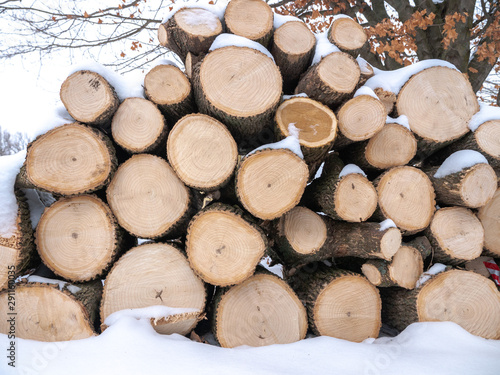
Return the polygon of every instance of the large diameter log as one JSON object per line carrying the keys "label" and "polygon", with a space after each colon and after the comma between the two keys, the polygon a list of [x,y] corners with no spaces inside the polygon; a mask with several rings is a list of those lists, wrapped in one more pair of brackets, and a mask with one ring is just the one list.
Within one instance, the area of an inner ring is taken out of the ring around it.
{"label": "large diameter log", "polygon": [[307,308],[309,325],[315,334],[323,336],[328,336],[356,342],[360,342],[368,338],[377,338],[381,325],[381,301],[378,289],[362,276],[352,272],[334,269],[325,269],[321,269],[311,274],[304,272],[298,273],[289,281]]}
{"label": "large diameter log", "polygon": [[38,224],[36,232],[36,245],[43,262],[55,273],[66,279],[78,282],[90,280],[102,275],[109,268],[125,245],[125,233],[118,225],[109,207],[97,197],[89,195],[82,195],[75,197],[60,199],[45,210]]}
{"label": "large diameter log", "polygon": [[81,70],[70,75],[63,83],[60,90],[60,97],[62,102],[71,116],[77,121],[93,125],[100,125],[105,127],[107,122],[109,122],[117,109],[119,104],[119,99],[113,87],[100,74],[87,70]]}
{"label": "large diameter log", "polygon": [[89,193],[100,189],[108,184],[117,166],[115,151],[108,137],[98,130],[77,123],[73,123],[56,128],[42,135],[28,145],[26,160],[16,182],[19,187],[33,188],[61,195],[73,195]]}
{"label": "large diameter log", "polygon": [[282,79],[278,67],[269,57],[254,49],[243,47],[228,46],[212,51],[195,67],[192,78],[196,101],[200,112],[213,116],[226,125],[231,132],[238,144],[243,142],[258,143],[250,146],[254,148],[261,144],[256,139],[257,135],[272,124],[275,111],[280,102],[282,89]]}
{"label": "large diameter log", "polygon": [[325,57],[318,63],[310,67],[302,76],[295,90],[295,94],[302,93],[306,93],[309,97],[322,103],[330,107],[335,108],[351,96],[358,83],[360,76],[360,69],[358,64],[352,56],[342,52],[333,52]]}
{"label": "large diameter log", "polygon": [[275,115],[276,125],[276,135],[278,139],[282,139],[290,135],[288,127],[292,122],[299,131],[298,137],[304,159],[308,165],[311,179],[323,160],[331,149],[335,140],[337,133],[337,120],[334,113],[327,107],[316,101],[308,98],[298,97],[294,97],[283,102],[278,108]]}
{"label": "large diameter log", "polygon": [[187,230],[186,243],[186,252],[190,263],[194,271],[205,281],[213,285],[224,286],[239,284],[254,274],[255,270],[267,248],[267,237],[260,228],[244,218],[243,213],[239,208],[220,203],[216,203],[209,206],[192,219]]}
{"label": "large diameter log", "polygon": [[203,283],[191,269],[187,260],[181,251],[168,244],[158,243],[149,243],[132,248],[116,262],[106,279],[100,310],[101,322],[105,321],[106,317],[118,310],[140,308],[157,305],[179,308],[191,308],[196,310],[196,314],[186,314],[178,319],[171,321],[165,318],[156,320],[152,322],[154,328],[158,333],[165,334],[177,333],[183,335],[189,333],[196,325],[203,312],[206,301],[206,291]]}
{"label": "large diameter log", "polygon": [[279,68],[283,78],[283,87],[285,93],[291,93],[297,85],[301,74],[305,72],[310,64],[316,43],[316,38],[304,22],[295,21],[285,23],[275,30],[270,50]]}
{"label": "large diameter log", "polygon": [[152,102],[142,98],[127,98],[121,103],[112,120],[111,127],[112,136],[115,142],[129,153],[147,153],[157,151],[162,143],[166,141],[168,129],[165,119],[157,107]]}
{"label": "large diameter log", "polygon": [[214,298],[213,315],[213,328],[216,338],[222,347],[232,348],[243,345],[252,346],[260,346],[291,343],[305,338],[307,330],[307,317],[305,309],[293,290],[281,279],[274,275],[260,272],[241,283],[228,289],[220,289]]}
{"label": "large diameter log", "polygon": [[260,0],[231,0],[227,6],[224,15],[224,22],[228,32],[233,34],[238,35],[257,42],[266,47],[268,44],[273,34],[273,23],[274,15],[272,9],[267,3]]}
{"label": "large diameter log", "polygon": [[[62,283],[61,287],[52,283],[28,282],[21,282],[16,284],[15,289],[0,291],[0,314],[2,318],[0,322],[0,333],[7,334],[14,333],[16,338],[49,342],[76,340],[83,339],[95,336],[94,321],[102,290],[101,280],[89,283],[73,285]],[[15,327],[13,333],[8,319],[15,313]],[[16,296],[14,302],[8,297],[12,295]],[[11,306],[15,310],[9,310]]]}
{"label": "large diameter log", "polygon": [[377,193],[372,183],[363,175],[356,173],[341,175],[344,166],[341,160],[335,154],[331,153],[327,157],[320,177],[314,180],[306,189],[303,201],[306,205],[317,211],[323,212],[335,219],[353,222],[360,222],[365,221],[372,216],[377,207]]}
{"label": "large diameter log", "polygon": [[401,289],[384,289],[383,295],[383,320],[401,331],[413,322],[439,321],[450,321],[456,323],[472,334],[489,339],[500,339],[500,295],[494,283],[483,276],[471,271],[451,270],[437,275],[418,288],[410,291]]}
{"label": "large diameter log", "polygon": [[497,258],[500,257],[500,189],[497,189],[492,199],[485,205],[478,210],[478,217],[481,222],[484,229],[484,249],[486,254]]}
{"label": "large diameter log", "polygon": [[246,156],[241,162],[236,173],[236,179],[235,188],[238,199],[247,211],[256,217],[265,220],[271,220],[279,217],[297,205],[303,195],[308,179],[309,173],[307,165],[299,156],[287,149],[269,149],[265,148]]}
{"label": "large diameter log", "polygon": [[417,233],[427,228],[430,223],[435,210],[435,194],[434,189],[430,180],[425,173],[416,168],[407,166],[402,166],[389,169],[385,172],[374,181],[376,186],[379,198],[379,207],[383,217],[393,220],[397,227],[407,234]]}
{"label": "large diameter log", "polygon": [[185,115],[195,112],[195,107],[194,99],[190,82],[186,76],[177,66],[168,65],[159,65],[151,69],[146,75],[144,81],[144,91],[147,98],[154,103],[158,105],[158,107],[170,122],[174,123]]}
{"label": "large diameter log", "polygon": [[225,185],[232,176],[238,160],[238,152],[237,145],[230,133],[224,125],[212,117],[201,114],[190,114],[179,120],[170,132],[167,143],[167,154],[169,162],[181,180],[187,185],[198,190],[207,191],[215,190]]}
{"label": "large diameter log", "polygon": [[449,143],[463,136],[469,131],[468,123],[471,118],[480,108],[475,94],[469,82],[459,71],[445,67],[432,67],[412,76],[399,92],[396,104],[398,115],[407,115],[412,131],[419,136],[419,142],[418,153],[423,156],[428,155]]}
{"label": "large diameter log", "polygon": [[197,55],[202,53],[206,53],[215,39],[223,30],[222,25],[217,15],[203,8],[194,8],[188,7],[179,10],[170,18],[166,22],[161,24],[158,29],[158,38],[160,45],[168,48],[179,56],[184,61],[188,53],[193,53]]}
{"label": "large diameter log", "polygon": [[113,179],[107,189],[107,201],[110,206],[120,225],[130,233],[141,238],[157,238],[169,235],[174,236],[186,226],[191,214],[190,209],[191,199],[189,190],[176,175],[174,171],[164,159],[148,154],[136,154],[129,159],[119,167]]}
{"label": "large diameter log", "polygon": [[368,39],[367,35],[362,27],[350,17],[339,17],[334,19],[327,33],[328,39],[331,43],[335,45],[342,51],[350,54],[356,58]]}

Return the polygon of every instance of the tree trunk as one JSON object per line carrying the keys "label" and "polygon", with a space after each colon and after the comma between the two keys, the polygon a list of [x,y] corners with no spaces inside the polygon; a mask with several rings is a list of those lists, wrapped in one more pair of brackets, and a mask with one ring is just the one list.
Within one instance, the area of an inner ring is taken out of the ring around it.
{"label": "tree trunk", "polygon": [[496,191],[492,199],[478,210],[478,217],[480,220],[484,229],[484,246],[485,254],[496,258],[500,258],[500,188],[496,190]]}
{"label": "tree trunk", "polygon": [[343,52],[349,53],[351,55],[356,58],[367,41],[368,39],[367,35],[363,28],[357,22],[350,18],[344,17],[341,17],[334,19],[328,31],[328,40],[335,45]]}
{"label": "tree trunk", "polygon": [[179,120],[169,134],[167,145],[167,156],[172,167],[181,180],[190,187],[203,191],[211,191],[219,189],[227,183],[232,176],[238,160],[238,154],[237,145],[231,134],[224,125],[212,117],[201,114],[194,114],[186,116]]}
{"label": "tree trunk", "polygon": [[118,310],[140,308],[157,305],[179,308],[189,308],[196,309],[195,313],[176,315],[172,318],[166,317],[152,321],[153,328],[160,334],[168,334],[177,333],[181,335],[187,334],[195,327],[203,313],[206,301],[206,291],[203,283],[191,269],[187,260],[181,251],[170,245],[161,243],[149,243],[132,248],[116,262],[106,279],[100,311],[101,323],[105,321],[107,317]]}

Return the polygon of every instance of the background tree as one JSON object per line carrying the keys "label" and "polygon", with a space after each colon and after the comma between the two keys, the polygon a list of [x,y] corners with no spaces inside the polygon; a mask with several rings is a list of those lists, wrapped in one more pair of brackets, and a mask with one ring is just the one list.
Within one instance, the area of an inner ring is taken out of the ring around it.
{"label": "background tree", "polygon": [[20,151],[26,147],[28,143],[28,138],[25,134],[17,132],[13,133],[7,132],[9,131],[3,130],[0,126],[0,156],[5,155],[9,155],[14,154]]}

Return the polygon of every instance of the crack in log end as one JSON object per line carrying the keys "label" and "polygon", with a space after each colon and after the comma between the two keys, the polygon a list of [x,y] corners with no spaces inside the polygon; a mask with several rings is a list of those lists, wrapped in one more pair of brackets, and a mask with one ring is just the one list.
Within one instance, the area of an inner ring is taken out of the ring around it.
{"label": "crack in log end", "polygon": [[352,189],[355,190],[355,186],[352,182]]}
{"label": "crack in log end", "polygon": [[89,85],[96,91],[98,90],[101,84],[98,78],[91,78],[93,79],[89,80]]}
{"label": "crack in log end", "polygon": [[158,298],[163,302],[162,296],[163,290],[157,291],[155,289],[156,294],[155,299]]}
{"label": "crack in log end", "polygon": [[216,254],[222,254],[222,250],[224,250],[226,248],[225,245],[222,245],[220,248],[216,249]]}

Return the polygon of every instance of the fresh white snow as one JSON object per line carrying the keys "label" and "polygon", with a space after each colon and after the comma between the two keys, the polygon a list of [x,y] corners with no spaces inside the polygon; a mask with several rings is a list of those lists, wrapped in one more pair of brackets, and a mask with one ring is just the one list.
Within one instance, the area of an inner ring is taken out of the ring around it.
{"label": "fresh white snow", "polygon": [[387,116],[386,120],[386,124],[391,123],[399,124],[399,125],[403,126],[409,130],[411,131],[408,118],[404,115],[402,115],[396,118],[393,118],[389,116]]}
{"label": "fresh white snow", "polygon": [[275,143],[267,144],[261,146],[253,150],[245,156],[249,156],[254,153],[260,150],[265,149],[288,149],[293,152],[302,159],[304,159],[303,154],[300,147],[299,136],[299,129],[295,127],[295,123],[290,123],[288,127],[289,132],[289,136],[280,141]]}
{"label": "fresh white snow", "polygon": [[367,74],[372,72],[373,70],[373,69],[369,63],[363,58],[360,56],[359,55],[356,59],[360,68],[361,72]]}
{"label": "fresh white snow", "polygon": [[272,266],[271,267],[272,259],[272,258],[268,256],[264,256],[266,257],[263,257],[259,264],[266,269],[272,273],[283,279],[283,265],[281,264],[276,264]]}
{"label": "fresh white snow", "polygon": [[283,15],[276,13],[274,13],[274,19],[273,26],[275,30],[277,29],[284,24],[288,22],[295,21],[303,22],[302,20],[296,17],[289,15]]}
{"label": "fresh white snow", "polygon": [[420,287],[421,286],[426,282],[431,279],[431,277],[445,271],[447,267],[446,265],[439,263],[435,263],[431,268],[423,273],[422,274],[419,278],[416,284],[416,288]]}
{"label": "fresh white snow", "polygon": [[171,17],[175,15],[176,12],[184,8],[199,8],[207,10],[213,13],[222,21],[223,21],[225,10],[229,1],[222,0],[218,0],[215,4],[208,4],[208,1],[205,2],[201,1],[188,1],[184,2],[180,1],[177,3],[172,5],[172,9],[167,13],[161,23],[166,23]]}
{"label": "fresh white snow", "polygon": [[365,95],[370,96],[378,100],[380,100],[379,98],[371,88],[366,86],[362,86],[355,92],[354,97]]}
{"label": "fresh white snow", "polygon": [[9,238],[15,234],[17,228],[16,223],[18,208],[17,201],[14,192],[14,186],[17,174],[18,174],[25,160],[26,152],[24,149],[16,154],[10,155],[0,156],[0,237]]}
{"label": "fresh white snow", "polygon": [[496,107],[487,105],[483,103],[480,103],[480,109],[471,119],[468,125],[469,129],[474,132],[479,126],[488,121],[500,120],[500,107]]}
{"label": "fresh white snow", "polygon": [[311,65],[319,63],[322,58],[334,52],[340,52],[337,46],[336,46],[329,41],[327,36],[327,32],[322,32],[324,33],[319,33],[315,34],[316,40],[316,44],[314,56]]}
{"label": "fresh white snow", "polygon": [[316,172],[314,177],[313,180],[320,178],[322,175],[325,163],[324,161],[323,161]]}
{"label": "fresh white snow", "polygon": [[341,178],[349,174],[360,174],[364,176],[364,177],[368,177],[367,176],[361,168],[354,164],[348,164],[344,166],[339,175],[339,178]]}
{"label": "fresh white snow", "polygon": [[270,52],[263,46],[259,43],[253,41],[244,37],[232,34],[224,33],[216,37],[209,50],[211,51],[229,46],[244,47],[254,49],[264,54],[269,57],[274,61],[274,59]]}
{"label": "fresh white snow", "polygon": [[397,228],[396,224],[390,219],[387,219],[379,223],[380,226],[379,231],[384,231],[390,228]]}
{"label": "fresh white snow", "polygon": [[283,101],[286,100],[296,97],[303,97],[307,98],[309,96],[305,93],[298,93],[300,94],[288,95],[283,95]]}
{"label": "fresh white snow", "polygon": [[464,169],[471,167],[477,164],[488,164],[488,162],[484,156],[480,153],[476,151],[472,150],[460,150],[450,155],[441,165],[436,172],[433,177],[436,178],[442,178],[453,173],[459,172]]}
{"label": "fresh white snow", "polygon": [[71,284],[65,281],[61,280],[54,279],[42,277],[34,275],[31,275],[27,277],[27,281],[30,282],[46,283],[50,284],[54,284],[58,285],[59,289],[60,290],[61,290],[66,286],[69,291],[74,294],[81,290],[81,288],[77,286]]}
{"label": "fresh white snow", "polygon": [[142,308],[130,309],[126,309],[115,312],[111,314],[105,319],[104,324],[109,327],[117,323],[120,319],[127,318],[133,318],[131,319],[150,321],[150,319],[154,319],[155,322],[160,319],[172,316],[198,312],[200,310],[193,308],[175,308],[162,305],[155,305]]}

